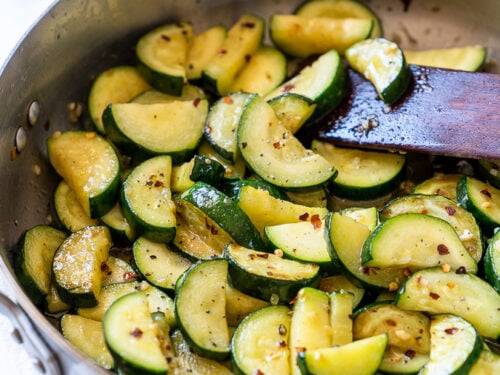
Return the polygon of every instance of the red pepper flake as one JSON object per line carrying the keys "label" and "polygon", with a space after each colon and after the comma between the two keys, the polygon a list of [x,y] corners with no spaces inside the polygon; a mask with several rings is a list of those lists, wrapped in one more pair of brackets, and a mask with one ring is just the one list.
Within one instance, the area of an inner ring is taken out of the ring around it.
{"label": "red pepper flake", "polygon": [[450,328],[445,329],[445,333],[451,335],[452,335],[458,332],[458,328],[454,327]]}
{"label": "red pepper flake", "polygon": [[258,253],[257,256],[258,257],[265,259],[268,259],[269,258],[269,254],[265,253]]}
{"label": "red pepper flake", "polygon": [[309,217],[309,213],[307,212],[305,213],[300,215],[299,218],[300,221],[307,221]]}
{"label": "red pepper flake", "polygon": [[295,351],[298,353],[301,353],[306,351],[306,348],[304,347],[295,347]]}
{"label": "red pepper flake", "polygon": [[404,352],[405,356],[411,359],[415,358],[416,354],[416,351],[409,349],[408,350]]}
{"label": "red pepper flake", "polygon": [[456,209],[452,208],[454,207],[446,206],[445,209],[448,215],[450,216],[454,216],[456,213]]}
{"label": "red pepper flake", "polygon": [[172,40],[171,39],[168,35],[163,34],[161,35],[161,39],[163,39],[163,40],[168,42]]}
{"label": "red pepper flake", "polygon": [[318,214],[313,214],[311,218],[311,224],[312,224],[314,229],[318,229],[321,228],[322,224],[321,220]]}
{"label": "red pepper flake", "polygon": [[225,49],[219,49],[218,54],[223,55],[225,55],[227,52],[227,50]]}
{"label": "red pepper flake", "polygon": [[259,369],[257,369],[254,374],[255,375],[265,375],[264,372],[263,372]]}
{"label": "red pepper flake", "polygon": [[213,235],[217,235],[218,233],[218,229],[214,226],[213,225],[210,229],[211,234]]}
{"label": "red pepper flake", "polygon": [[430,292],[429,295],[432,299],[437,300],[440,298],[440,295],[436,293],[432,292]]}
{"label": "red pepper flake", "polygon": [[255,258],[255,254],[249,254],[248,256],[250,260],[254,260]]}
{"label": "red pepper flake", "polygon": [[277,141],[273,143],[273,147],[276,149],[280,149],[282,145],[280,141]]}
{"label": "red pepper flake", "polygon": [[223,103],[228,104],[233,104],[234,102],[234,101],[231,97],[227,96],[224,96],[222,100],[223,100]]}
{"label": "red pepper flake", "polygon": [[195,98],[193,101],[193,106],[196,107],[200,104],[201,100],[201,98]]}
{"label": "red pepper flake", "polygon": [[466,274],[467,272],[464,266],[460,266],[460,267],[456,269],[455,273],[458,274]]}
{"label": "red pepper flake", "polygon": [[386,322],[389,326],[395,327],[397,326],[397,322],[392,319],[387,319]]}
{"label": "red pepper flake", "polygon": [[104,261],[103,261],[100,266],[101,271],[107,273],[110,271],[109,265]]}
{"label": "red pepper flake", "polygon": [[164,186],[164,185],[163,181],[157,180],[156,182],[155,180],[154,187],[160,187]]}
{"label": "red pepper flake", "polygon": [[479,192],[489,198],[492,198],[491,193],[486,189],[484,189]]}
{"label": "red pepper flake", "polygon": [[138,275],[136,273],[129,271],[128,271],[123,274],[123,280],[125,281],[134,280],[138,278]]}
{"label": "red pepper flake", "polygon": [[420,213],[426,215],[424,214],[428,214],[428,210],[426,209],[422,209]]}
{"label": "red pepper flake", "polygon": [[244,22],[240,25],[245,28],[249,28],[251,29],[255,27],[255,22],[247,21],[249,22]]}
{"label": "red pepper flake", "polygon": [[286,84],[282,89],[283,92],[288,92],[294,89],[295,85],[291,84]]}
{"label": "red pepper flake", "polygon": [[143,334],[143,332],[142,330],[138,328],[134,328],[130,333],[131,336],[137,339],[141,338]]}
{"label": "red pepper flake", "polygon": [[282,348],[286,348],[287,346],[287,342],[285,340],[281,340],[278,342],[278,346]]}
{"label": "red pepper flake", "polygon": [[445,255],[449,254],[449,250],[447,246],[443,244],[439,244],[437,248],[439,255]]}

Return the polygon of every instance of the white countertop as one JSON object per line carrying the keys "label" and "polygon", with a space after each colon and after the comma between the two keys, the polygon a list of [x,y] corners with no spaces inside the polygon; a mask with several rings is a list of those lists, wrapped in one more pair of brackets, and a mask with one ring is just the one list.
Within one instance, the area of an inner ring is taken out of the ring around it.
{"label": "white countertop", "polygon": [[[18,42],[29,28],[54,0],[0,0],[0,65],[1,67]],[[4,316],[0,314],[0,374],[32,375],[41,373],[33,364],[33,360],[27,355],[22,346],[15,341],[12,336],[12,332],[13,328],[9,320]],[[6,281],[3,274],[0,274],[0,291],[12,299],[14,299],[14,295]]]}

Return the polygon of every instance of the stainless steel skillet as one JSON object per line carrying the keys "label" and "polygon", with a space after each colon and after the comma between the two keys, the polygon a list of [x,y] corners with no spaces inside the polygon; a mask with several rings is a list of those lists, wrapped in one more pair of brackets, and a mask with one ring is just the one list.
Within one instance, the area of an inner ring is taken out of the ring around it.
{"label": "stainless steel skillet", "polygon": [[[40,357],[48,373],[106,373],[78,353],[65,341],[51,322],[37,310],[19,286],[12,268],[10,251],[22,232],[33,225],[47,222],[47,204],[57,181],[46,160],[45,140],[53,131],[75,127],[70,118],[72,108],[80,103],[85,104],[92,78],[106,67],[132,60],[130,47],[141,33],[158,24],[175,20],[191,20],[198,31],[218,22],[229,24],[245,11],[256,13],[267,18],[271,13],[292,11],[301,1],[275,0],[232,1],[196,0],[126,0],[89,0],[81,1],[61,0],[53,5],[27,35],[0,72],[0,143],[3,154],[0,160],[0,218],[0,267],[16,295],[16,305],[0,298],[2,311],[13,317],[15,325],[20,328],[26,342],[34,342],[33,353]],[[415,49],[475,44],[481,44],[490,48],[486,70],[500,73],[500,3],[496,0],[479,0],[472,2],[465,0],[371,0],[369,4],[381,18],[386,36],[399,42],[403,47]],[[33,102],[38,103],[41,112],[28,123],[28,111]],[[22,134],[26,135],[26,143],[22,142]]]}

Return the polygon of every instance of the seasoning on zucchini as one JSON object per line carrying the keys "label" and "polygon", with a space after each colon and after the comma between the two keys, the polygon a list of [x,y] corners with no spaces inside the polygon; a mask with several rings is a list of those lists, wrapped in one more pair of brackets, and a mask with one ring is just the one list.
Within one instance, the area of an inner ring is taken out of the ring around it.
{"label": "seasoning on zucchini", "polygon": [[464,175],[458,174],[453,174],[437,173],[432,177],[427,179],[421,182],[415,186],[412,192],[414,194],[436,195],[440,195],[450,199],[456,202],[456,188],[459,181]]}
{"label": "seasoning on zucchini", "polygon": [[288,93],[284,93],[273,97],[268,100],[276,115],[281,124],[290,131],[295,134],[312,116],[317,106],[309,97],[295,93]]}

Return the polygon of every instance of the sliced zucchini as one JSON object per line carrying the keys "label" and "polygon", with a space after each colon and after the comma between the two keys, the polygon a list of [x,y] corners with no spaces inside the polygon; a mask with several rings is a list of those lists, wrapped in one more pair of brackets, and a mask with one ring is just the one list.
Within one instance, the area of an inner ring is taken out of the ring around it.
{"label": "sliced zucchini", "polygon": [[353,296],[352,299],[352,309],[356,308],[359,304],[363,298],[365,294],[365,289],[361,286],[359,282],[353,278],[342,274],[327,276],[321,278],[319,286],[319,289],[323,291],[332,295],[338,292],[344,293],[345,292]]}
{"label": "sliced zucchini", "polygon": [[189,177],[190,180],[195,182],[200,181],[204,182],[215,187],[221,186],[225,173],[225,167],[220,163],[218,161],[202,155],[195,154],[193,158],[194,161],[192,167]]}
{"label": "sliced zucchini", "polygon": [[208,103],[206,99],[197,98],[193,100],[179,100],[170,102],[151,104],[128,103],[120,104],[113,104],[107,107],[103,114],[103,122],[109,139],[123,152],[139,159],[160,154],[170,154],[176,163],[186,160],[195,150],[203,134],[203,126],[208,110]]}
{"label": "sliced zucchini", "polygon": [[111,210],[105,215],[100,218],[100,221],[110,229],[113,239],[116,243],[123,244],[127,244],[132,242],[136,239],[136,234],[128,222],[124,214],[123,210],[119,201],[118,200]]}
{"label": "sliced zucchini", "polygon": [[186,64],[188,51],[193,39],[193,32],[191,24],[184,22],[179,22],[161,26],[148,32],[140,38],[136,46],[136,53],[138,61],[138,68],[146,79],[156,89],[169,94],[180,96],[186,79]]}
{"label": "sliced zucchini", "polygon": [[337,106],[343,99],[347,92],[348,82],[346,68],[337,51],[331,50],[317,57],[310,65],[303,68],[299,73],[283,83],[264,97],[267,101],[286,93],[292,93],[304,96],[312,101],[316,106],[315,110],[309,121],[317,119]]}
{"label": "sliced zucchini", "polygon": [[332,331],[332,339],[331,346],[338,346],[347,344],[353,341],[353,312],[354,296],[352,293],[342,290],[333,292],[329,295],[330,303],[330,323]]}
{"label": "sliced zucchini", "polygon": [[334,271],[340,270],[340,264],[335,264],[331,258],[328,251],[329,239],[325,224],[324,219],[317,219],[319,220],[306,221],[268,226],[264,228],[264,233],[265,237],[275,249],[280,249],[286,258],[304,262],[315,263],[321,266],[323,270]]}
{"label": "sliced zucchini", "polygon": [[48,313],[53,314],[58,314],[64,312],[66,312],[71,309],[71,306],[61,300],[54,281],[50,283],[49,291],[45,297],[46,309]]}
{"label": "sliced zucchini", "polygon": [[425,180],[414,187],[413,192],[414,194],[439,195],[446,197],[456,202],[456,188],[459,181],[463,176],[459,174],[451,174],[437,173],[432,177]]}
{"label": "sliced zucchini", "polygon": [[228,243],[234,242],[234,240],[220,225],[204,212],[195,205],[176,196],[175,202],[176,206],[176,223],[177,221],[176,234],[173,243],[181,252],[194,261],[197,260],[204,260],[222,257],[223,250]]}
{"label": "sliced zucchini", "polygon": [[269,305],[269,302],[250,296],[240,291],[229,284],[227,284],[226,293],[226,314],[229,327],[237,327],[246,316],[261,308]]}
{"label": "sliced zucchini", "polygon": [[500,226],[500,189],[495,188],[488,183],[479,180],[473,177],[465,176],[459,181],[457,188],[457,200],[460,205],[472,213],[487,236],[492,234],[495,227]]}
{"label": "sliced zucchini", "polygon": [[246,103],[251,94],[244,92],[233,92],[217,100],[211,107],[206,119],[204,127],[204,133],[205,137],[212,146],[220,155],[228,160],[233,162],[238,158],[239,154],[237,139],[237,130],[241,115]]}
{"label": "sliced zucchini", "polygon": [[430,357],[429,361],[419,373],[423,375],[430,374],[446,373],[453,374],[468,374],[470,369],[478,359],[483,349],[483,341],[473,325],[472,325],[463,318],[449,314],[444,314],[433,317],[430,328],[431,338],[431,344]]}
{"label": "sliced zucchini", "polygon": [[440,268],[432,268],[415,272],[401,288],[396,296],[395,302],[398,307],[407,310],[424,311],[432,314],[445,313],[453,313],[471,322],[481,335],[496,340],[500,334],[500,296],[490,284],[474,275],[461,272],[445,272]]}
{"label": "sliced zucchini", "polygon": [[380,211],[380,216],[382,220],[386,220],[397,215],[409,213],[420,213],[436,217],[446,221],[452,226],[469,253],[477,263],[482,258],[483,248],[481,233],[480,229],[473,215],[455,202],[443,196],[439,195],[410,194],[409,195],[396,198],[386,204]]}
{"label": "sliced zucchini", "polygon": [[345,50],[354,44],[369,37],[372,31],[373,25],[373,20],[366,18],[334,18],[321,16],[317,17],[287,14],[276,14],[271,17],[270,24],[271,39],[276,45],[288,55],[296,57],[305,58],[314,55],[321,54],[333,49],[343,54]]}
{"label": "sliced zucchini", "polygon": [[190,178],[191,173],[194,163],[194,157],[188,161],[186,161],[181,164],[173,165],[172,169],[171,178],[171,188],[173,193],[182,193],[195,183]]}
{"label": "sliced zucchini", "polygon": [[181,199],[195,206],[202,211],[214,221],[230,235],[236,243],[254,249],[265,249],[266,247],[259,233],[245,212],[230,198],[219,190],[203,182],[198,182],[181,195]]}
{"label": "sliced zucchini", "polygon": [[73,314],[66,313],[62,317],[60,323],[61,329],[63,336],[77,348],[81,352],[87,356],[100,366],[106,369],[111,370],[114,366],[114,360],[106,345],[101,322],[86,318]]}
{"label": "sliced zucchini", "polygon": [[408,68],[403,52],[397,44],[384,38],[376,38],[358,42],[345,51],[345,55],[348,62],[352,68],[360,73],[373,84],[381,99],[388,104],[392,104],[402,96],[409,86],[411,74]]}
{"label": "sliced zucchini", "polygon": [[134,268],[126,261],[110,254],[105,262],[101,263],[101,270],[103,273],[102,283],[102,287],[113,284],[120,283],[129,282],[137,280],[139,277]]}
{"label": "sliced zucchini", "polygon": [[328,194],[327,190],[325,186],[321,186],[309,189],[287,190],[285,193],[288,199],[293,203],[306,206],[313,207],[322,207],[327,208],[328,202]]}
{"label": "sliced zucchini", "polygon": [[202,77],[202,73],[206,66],[214,57],[226,38],[227,34],[227,30],[226,26],[220,24],[211,27],[194,36],[193,40],[190,46],[187,54],[186,69],[186,76],[189,81],[199,81]]}
{"label": "sliced zucchini", "polygon": [[234,333],[231,343],[232,351],[232,364],[236,373],[241,374],[267,374],[286,375],[290,374],[289,356],[292,351],[288,346],[290,327],[290,311],[288,307],[284,306],[269,306],[258,310],[247,316],[237,328]]}
{"label": "sliced zucchini", "polygon": [[366,225],[372,232],[380,222],[379,217],[379,212],[376,207],[369,207],[365,208],[361,207],[349,207],[341,210],[341,214],[349,216],[357,222]]}
{"label": "sliced zucchini", "polygon": [[493,186],[498,189],[500,189],[500,159],[490,160],[482,159],[477,162],[478,171],[481,176]]}
{"label": "sliced zucchini", "polygon": [[68,184],[74,192],[82,207],[90,218],[95,218],[103,216],[113,207],[117,200],[120,186],[120,162],[113,146],[105,139],[94,132],[88,132],[76,131],[55,132],[47,141],[47,149],[50,162],[56,171]]}
{"label": "sliced zucchini", "polygon": [[184,84],[182,92],[180,96],[170,95],[154,89],[150,89],[143,92],[131,99],[129,103],[144,104],[157,104],[173,102],[178,101],[191,101],[199,99],[206,99],[206,94],[200,87],[189,84]]}
{"label": "sliced zucchini", "polygon": [[235,78],[244,66],[248,57],[255,53],[260,46],[262,42],[265,30],[265,23],[263,19],[258,16],[251,14],[243,14],[229,30],[225,39],[214,57],[208,62],[203,71],[202,78],[207,85],[214,91],[220,95],[225,95],[230,92],[232,86]]}
{"label": "sliced zucchini", "polygon": [[176,226],[175,205],[172,199],[170,185],[172,162],[171,157],[167,155],[160,155],[144,161],[133,169],[122,184],[121,195],[121,204],[128,222],[138,236],[143,236],[152,241],[167,243],[172,241],[175,235]]}
{"label": "sliced zucchini", "polygon": [[402,155],[394,153],[362,150],[358,149],[337,147],[332,144],[316,140],[313,140],[311,147],[313,151],[321,155],[333,164],[338,171],[338,175],[331,183],[331,193],[339,197],[356,200],[366,200],[383,196],[392,192],[397,188],[404,178],[405,166],[406,158]]}
{"label": "sliced zucchini", "polygon": [[103,274],[101,266],[108,258],[109,250],[112,244],[109,229],[103,226],[94,226],[90,227],[86,227],[72,234],[63,241],[53,256],[52,267],[53,276],[57,289],[62,301],[77,307],[88,307],[95,306],[101,289]]}
{"label": "sliced zucchini", "polygon": [[139,94],[151,88],[150,86],[135,67],[129,66],[117,66],[107,69],[100,73],[92,84],[89,95],[88,102],[88,108],[90,116],[97,129],[101,133],[105,133],[104,126],[102,122],[102,115],[105,108],[112,103],[126,103]]}
{"label": "sliced zucchini", "polygon": [[234,244],[230,244],[225,248],[224,257],[229,261],[229,273],[234,287],[249,295],[268,301],[274,304],[285,304],[292,300],[300,289],[307,286],[315,287],[319,284],[320,270],[318,265],[311,263],[303,263],[283,258],[275,254],[258,251],[250,249]]}
{"label": "sliced zucchini", "polygon": [[486,278],[495,289],[500,293],[500,229],[495,234],[489,241],[486,252],[484,258],[484,273]]}
{"label": "sliced zucchini", "polygon": [[16,275],[20,283],[27,294],[35,305],[40,305],[44,300],[46,295],[49,294],[51,286],[52,260],[57,249],[66,238],[66,233],[47,225],[37,225],[26,231],[19,241],[14,257],[14,266]]}
{"label": "sliced zucchini", "polygon": [[299,353],[303,351],[319,349],[332,346],[332,337],[330,309],[330,297],[325,293],[317,289],[305,287],[299,290],[293,304],[293,312],[290,325],[289,337],[288,341],[290,349],[290,362],[291,374],[296,375],[300,375],[301,372],[297,364],[297,358]]}
{"label": "sliced zucchini", "polygon": [[482,350],[482,351],[478,359],[472,366],[469,371],[469,375],[496,374],[500,372],[500,355],[486,348]]}
{"label": "sliced zucchini", "polygon": [[120,373],[129,374],[135,373],[148,374],[166,374],[168,370],[168,363],[162,351],[158,333],[159,329],[152,319],[146,295],[142,292],[134,292],[118,298],[109,308],[104,315],[102,322],[105,341],[115,361],[115,365]]}
{"label": "sliced zucchini", "polygon": [[226,289],[228,269],[228,262],[223,259],[205,261],[197,264],[188,270],[180,282],[175,298],[175,310],[178,323],[183,334],[190,343],[197,354],[210,358],[221,360],[227,357],[230,352],[230,339],[226,315]]}
{"label": "sliced zucchini", "polygon": [[192,263],[187,259],[170,249],[166,244],[153,242],[144,237],[139,237],[134,243],[132,249],[136,266],[139,271],[148,282],[157,287],[165,291],[173,291],[178,277],[188,269]]}
{"label": "sliced zucchini", "polygon": [[463,244],[452,226],[444,220],[433,216],[416,213],[399,214],[379,224],[365,241],[361,253],[361,261],[364,266],[373,267],[408,267],[411,271],[437,266],[449,266],[452,271],[463,269],[470,273],[477,273],[477,264]]}
{"label": "sliced zucchini", "polygon": [[423,50],[404,50],[404,54],[406,59],[409,64],[413,64],[440,68],[461,70],[468,71],[477,71],[481,69],[485,62],[487,54],[487,50],[484,46],[476,45],[469,45],[471,46]]}
{"label": "sliced zucchini", "polygon": [[171,340],[175,354],[174,367],[173,374],[189,374],[232,375],[232,371],[223,363],[207,358],[198,355],[194,353],[190,345],[182,334],[181,330],[175,329],[171,335]]}
{"label": "sliced zucchini", "polygon": [[347,215],[336,212],[332,212],[328,217],[326,221],[330,236],[331,245],[330,249],[335,253],[331,255],[337,257],[348,273],[361,282],[363,285],[378,288],[390,288],[390,290],[396,290],[406,279],[410,272],[404,268],[390,267],[381,268],[373,267],[364,267],[361,263],[361,252],[364,242],[371,232],[369,228],[365,225],[357,222],[352,218]]}
{"label": "sliced zucchini", "polygon": [[313,114],[317,105],[313,103],[313,101],[305,96],[294,93],[284,93],[268,100],[276,115],[281,124],[290,131],[295,134],[309,119]]}
{"label": "sliced zucchini", "polygon": [[261,189],[267,191],[272,197],[283,200],[288,201],[288,195],[280,189],[273,185],[263,180],[256,178],[249,178],[245,179],[239,179],[226,181],[222,190],[229,196],[237,202],[239,201],[240,197],[240,193],[243,187],[250,186],[256,189]]}
{"label": "sliced zucchini", "polygon": [[332,375],[349,374],[368,375],[376,373],[381,362],[387,345],[387,334],[379,335],[355,341],[346,345],[305,351],[298,354],[298,364],[302,374],[309,375]]}
{"label": "sliced zucchini", "polygon": [[375,38],[382,36],[383,33],[381,21],[372,9],[365,3],[357,0],[308,0],[301,5],[294,13],[298,15],[312,17],[346,18],[352,18],[371,19],[373,22],[373,28],[370,37]]}
{"label": "sliced zucchini", "polygon": [[271,106],[261,97],[254,94],[246,102],[238,127],[237,142],[241,154],[253,171],[263,179],[277,186],[287,188],[307,188],[322,185],[333,179],[337,173],[335,169],[325,158],[305,148],[295,136],[280,123]]}
{"label": "sliced zucchini", "polygon": [[263,96],[278,86],[286,79],[287,73],[287,59],[281,51],[271,46],[261,45],[249,58],[249,59],[235,78],[229,91],[232,92],[241,91],[259,94]]}
{"label": "sliced zucchini", "polygon": [[56,221],[62,225],[69,233],[74,232],[86,226],[97,225],[99,224],[99,220],[95,218],[94,219],[90,218],[86,211],[83,208],[74,192],[65,180],[61,180],[54,193],[53,202],[53,209],[54,207]]}
{"label": "sliced zucchini", "polygon": [[229,180],[236,179],[241,179],[245,177],[247,168],[246,164],[243,158],[238,157],[232,162],[223,157],[210,145],[208,141],[202,140],[196,152],[200,155],[205,156],[217,161],[225,167],[225,172],[224,177]]}
{"label": "sliced zucchini", "polygon": [[263,234],[265,226],[277,225],[281,224],[324,219],[328,213],[328,209],[324,207],[309,207],[293,203],[287,200],[280,199],[271,195],[268,191],[248,185],[242,187],[239,194],[238,205],[248,216],[256,228]]}

